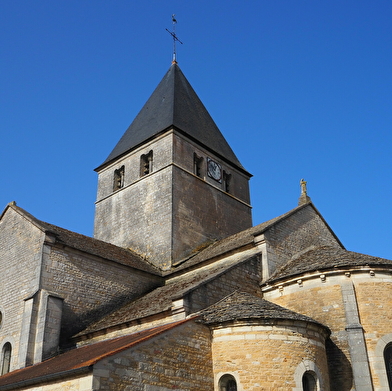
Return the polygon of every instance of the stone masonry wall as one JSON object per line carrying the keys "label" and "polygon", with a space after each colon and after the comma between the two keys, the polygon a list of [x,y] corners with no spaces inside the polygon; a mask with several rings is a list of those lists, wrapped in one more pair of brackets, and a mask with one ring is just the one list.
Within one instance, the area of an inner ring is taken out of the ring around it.
{"label": "stone masonry wall", "polygon": [[388,390],[383,351],[378,352],[377,347],[381,339],[387,337],[387,342],[392,342],[392,314],[390,309],[392,308],[392,275],[389,273],[385,274],[377,273],[372,278],[367,272],[364,277],[355,281],[355,290],[358,304],[360,320],[365,333],[365,338],[374,388],[378,390]]}
{"label": "stone masonry wall", "polygon": [[207,158],[210,158],[221,165],[222,170],[232,175],[231,176],[229,184],[229,194],[230,194],[248,204],[250,204],[249,177],[227,162],[194,142],[185,137],[184,135],[174,134],[173,139],[174,145],[173,149],[174,157],[174,164],[186,171],[194,174],[194,153],[203,159],[200,168],[201,168],[200,177],[209,184],[224,191],[223,181],[219,182],[208,176],[207,171]]}
{"label": "stone masonry wall", "polygon": [[123,352],[103,360],[94,366],[94,390],[107,391],[159,391],[176,389],[183,391],[212,391],[213,385],[210,332],[208,328],[190,321]]}
{"label": "stone masonry wall", "polygon": [[[98,190],[96,206],[94,229],[94,237],[120,246],[130,248],[140,254],[155,261],[163,269],[170,267],[171,252],[172,186],[172,172],[170,164],[172,160],[172,135],[168,134],[155,140],[132,152],[108,167],[99,172],[98,181]],[[148,154],[152,149],[153,155],[152,172],[140,177],[140,163],[141,155]],[[124,164],[124,186],[120,189],[113,192],[113,183],[114,171],[118,169]]]}
{"label": "stone masonry wall", "polygon": [[92,322],[117,306],[125,300],[131,300],[159,285],[159,280],[155,277],[113,262],[99,259],[71,249],[53,246],[45,260],[45,265],[42,276],[42,284],[43,288],[56,293],[64,299],[63,310],[62,333],[63,338],[80,330],[88,323]]}
{"label": "stone masonry wall", "polygon": [[172,134],[169,133],[145,144],[141,147],[136,149],[100,171],[98,175],[97,202],[98,202],[113,194],[113,187],[114,171],[124,165],[124,188],[140,180],[140,163],[141,155],[148,154],[150,150],[153,150],[153,168],[152,172],[158,171],[166,167],[171,163],[173,151],[172,148]]}
{"label": "stone masonry wall", "polygon": [[170,266],[171,253],[172,217],[172,170],[170,166],[157,172],[152,172],[131,185],[118,191],[96,204],[95,231],[95,238],[123,247],[129,248],[141,255],[148,258],[164,269]]}
{"label": "stone masonry wall", "polygon": [[[249,193],[248,177],[242,172],[188,140],[171,131],[135,150],[99,172],[94,234],[96,238],[124,247],[130,248],[148,259],[165,271],[170,268],[172,260],[178,261],[186,257],[199,246],[211,241],[225,237],[250,227],[252,223]],[[223,184],[207,176],[207,156],[211,157],[221,165],[224,171],[231,174],[230,187],[228,193]],[[140,156],[153,150],[153,167],[151,172],[144,176],[140,176]],[[113,190],[114,172],[124,166],[124,184],[121,189]],[[194,172],[194,153],[203,157],[203,172],[198,178]]]}
{"label": "stone masonry wall", "polygon": [[209,184],[199,178],[174,166],[173,171],[173,181],[175,189],[173,193],[173,237],[174,241],[173,250],[173,259],[179,260],[189,255],[203,245],[221,239],[250,227],[252,223],[250,207],[224,192]]}
{"label": "stone masonry wall", "polygon": [[347,391],[351,390],[353,380],[350,359],[350,354],[348,342],[348,337],[345,328],[347,324],[342,292],[341,287],[338,280],[334,282],[327,279],[324,283],[320,278],[309,280],[299,280],[300,283],[293,282],[293,283],[282,287],[280,292],[278,288],[264,294],[264,298],[291,310],[306,315],[330,328],[332,332],[330,339],[327,343],[327,350],[332,383],[335,389],[342,391]]}
{"label": "stone masonry wall", "polygon": [[[11,207],[7,209],[0,222],[0,310],[2,314],[2,321],[0,327],[0,351],[2,351],[3,346],[6,342],[10,342],[12,346],[11,366],[11,370],[18,368],[18,358],[20,345],[22,324],[25,302],[24,300],[33,295],[39,289],[39,279],[41,267],[41,258],[42,254],[41,250],[44,238],[44,234],[19,213]],[[27,337],[23,343],[28,344]],[[27,345],[23,347],[27,350]]]}
{"label": "stone masonry wall", "polygon": [[212,347],[215,389],[218,389],[219,379],[226,374],[230,374],[236,379],[238,391],[264,391],[287,390],[302,390],[302,376],[304,371],[298,370],[307,367],[314,370],[319,379],[320,385],[319,389],[325,391],[329,390],[328,368],[324,343],[325,336],[320,335],[316,328],[303,322],[291,321],[281,321],[280,323],[267,325],[241,322],[236,325],[219,328],[213,331],[213,342]]}

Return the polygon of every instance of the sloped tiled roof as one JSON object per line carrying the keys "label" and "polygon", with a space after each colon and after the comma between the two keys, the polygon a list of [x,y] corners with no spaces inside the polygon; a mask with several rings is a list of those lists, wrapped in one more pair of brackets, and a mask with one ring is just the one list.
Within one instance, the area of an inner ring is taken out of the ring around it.
{"label": "sloped tiled roof", "polygon": [[309,251],[297,258],[288,262],[288,263],[277,270],[270,278],[267,282],[268,283],[278,280],[291,277],[302,274],[318,271],[324,271],[328,269],[361,267],[362,266],[387,266],[392,267],[392,260],[376,257],[349,251],[337,247],[323,246]]}
{"label": "sloped tiled roof", "polygon": [[50,380],[56,378],[56,374],[60,375],[66,373],[72,374],[72,371],[92,366],[100,360],[118,353],[156,336],[164,332],[172,329],[190,320],[190,319],[160,326],[125,336],[100,342],[71,350],[35,365],[14,371],[0,377],[0,390],[19,388],[19,387]]}
{"label": "sloped tiled roof", "polygon": [[[177,266],[171,269],[170,273],[181,271],[187,268],[191,268],[205,261],[224,254],[237,249],[254,243],[255,236],[261,235],[277,223],[289,217],[298,211],[307,207],[313,208],[318,215],[322,218],[322,217],[312,203],[308,203],[296,207],[284,214],[269,220],[256,226],[246,229],[212,244],[207,247],[186,260]],[[332,231],[330,232],[336,237]],[[336,240],[340,243],[337,237]]]}
{"label": "sloped tiled roof", "polygon": [[294,312],[264,299],[257,297],[245,292],[234,292],[219,302],[207,308],[199,313],[199,321],[205,324],[215,324],[227,322],[246,320],[257,320],[267,322],[277,320],[296,320],[313,323],[321,325],[320,323],[307,316]]}
{"label": "sloped tiled roof", "polygon": [[54,236],[57,242],[78,250],[112,261],[152,274],[158,275],[160,274],[159,270],[135,253],[130,250],[116,246],[112,244],[93,238],[67,230],[65,229],[39,220],[23,209],[15,205],[10,205],[10,207],[28,219],[46,233]]}
{"label": "sloped tiled roof", "polygon": [[256,252],[254,248],[231,256],[226,258],[224,262],[215,264],[211,267],[201,269],[195,272],[192,272],[178,278],[173,282],[158,288],[136,300],[127,304],[119,309],[106,316],[97,322],[89,326],[76,336],[83,335],[112,327],[166,311],[171,309],[173,300],[182,297],[190,291],[204,284],[213,279],[220,274],[237,265],[252,258]]}
{"label": "sloped tiled roof", "polygon": [[173,127],[184,133],[192,139],[213,151],[242,170],[245,171],[229,145],[223,136],[208,112],[177,64],[173,63],[150,97],[108,157],[98,169],[144,142]]}

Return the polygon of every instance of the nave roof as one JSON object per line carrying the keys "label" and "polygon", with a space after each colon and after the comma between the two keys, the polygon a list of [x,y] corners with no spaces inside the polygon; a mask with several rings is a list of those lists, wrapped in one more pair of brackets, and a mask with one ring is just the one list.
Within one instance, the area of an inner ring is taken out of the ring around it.
{"label": "nave roof", "polygon": [[219,261],[207,267],[196,270],[175,278],[170,282],[121,307],[85,329],[76,336],[77,337],[84,335],[111,328],[121,324],[125,324],[167,311],[171,310],[174,300],[182,298],[193,290],[196,289],[213,280],[218,276],[232,268],[254,258],[257,254],[257,249],[248,249],[238,253],[230,255],[220,262]]}
{"label": "nave roof", "polygon": [[115,262],[155,275],[160,275],[160,271],[151,264],[134,252],[130,250],[87,236],[68,230],[52,224],[47,223],[38,219],[14,203],[10,203],[4,211],[1,217],[6,213],[8,209],[11,209],[18,213],[44,232],[44,233],[54,237],[57,243],[62,244],[77,250]]}

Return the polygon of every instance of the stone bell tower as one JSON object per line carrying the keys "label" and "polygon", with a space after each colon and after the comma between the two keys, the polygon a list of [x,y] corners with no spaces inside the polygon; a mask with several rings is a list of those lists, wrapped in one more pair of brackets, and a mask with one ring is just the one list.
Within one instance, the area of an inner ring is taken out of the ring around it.
{"label": "stone bell tower", "polygon": [[177,64],[175,61],[148,100],[108,157],[96,170],[98,174],[98,190],[96,204],[94,237],[136,251],[162,270],[167,270],[194,254],[205,245],[252,226],[249,186],[250,175],[242,166]]}

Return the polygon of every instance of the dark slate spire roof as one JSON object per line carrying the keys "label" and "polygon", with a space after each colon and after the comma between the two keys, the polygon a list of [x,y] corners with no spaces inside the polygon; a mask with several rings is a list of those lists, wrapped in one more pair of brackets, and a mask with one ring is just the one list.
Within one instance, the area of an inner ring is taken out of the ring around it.
{"label": "dark slate spire roof", "polygon": [[142,143],[160,134],[173,126],[178,130],[201,144],[244,171],[242,166],[201,101],[176,63],[174,63],[170,68],[148,100],[115,147],[104,162],[98,169],[136,147]]}

